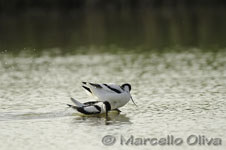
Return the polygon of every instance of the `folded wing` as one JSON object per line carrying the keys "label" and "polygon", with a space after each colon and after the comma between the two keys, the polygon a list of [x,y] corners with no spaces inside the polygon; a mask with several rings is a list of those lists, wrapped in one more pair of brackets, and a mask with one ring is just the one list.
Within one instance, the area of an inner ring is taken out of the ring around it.
{"label": "folded wing", "polygon": [[86,114],[96,114],[101,112],[101,109],[97,106],[93,105],[95,106],[90,106],[84,107],[84,110]]}
{"label": "folded wing", "polygon": [[97,84],[93,83],[83,82],[83,86],[82,86],[86,91],[89,95],[90,95],[90,94],[98,99],[100,99],[102,96],[107,95],[116,95],[122,93],[123,91],[120,86],[113,84]]}
{"label": "folded wing", "polygon": [[83,86],[82,87],[86,90],[89,95],[91,94],[93,97],[99,100],[103,101],[107,100],[108,101],[111,99],[118,99],[118,98],[120,99],[122,93],[124,92],[119,85],[111,84],[97,84],[85,82],[83,82]]}

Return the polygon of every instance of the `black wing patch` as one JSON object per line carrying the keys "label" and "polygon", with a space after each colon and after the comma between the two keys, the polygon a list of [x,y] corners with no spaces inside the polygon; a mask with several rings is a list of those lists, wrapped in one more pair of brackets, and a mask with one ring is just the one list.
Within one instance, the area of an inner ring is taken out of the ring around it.
{"label": "black wing patch", "polygon": [[102,88],[102,86],[98,84],[91,83],[89,84],[97,88]]}
{"label": "black wing patch", "polygon": [[101,112],[88,112],[84,110],[84,107],[78,107],[77,110],[78,111],[84,114],[90,115],[93,114],[99,114]]}
{"label": "black wing patch", "polygon": [[81,86],[89,92],[92,93],[92,91],[90,90],[91,89],[85,86]]}
{"label": "black wing patch", "polygon": [[100,112],[101,112],[101,108],[99,106],[95,105],[93,106]]}
{"label": "black wing patch", "polygon": [[114,88],[113,88],[106,84],[102,84],[104,85],[111,90],[117,93],[121,93],[122,92],[118,90]]}

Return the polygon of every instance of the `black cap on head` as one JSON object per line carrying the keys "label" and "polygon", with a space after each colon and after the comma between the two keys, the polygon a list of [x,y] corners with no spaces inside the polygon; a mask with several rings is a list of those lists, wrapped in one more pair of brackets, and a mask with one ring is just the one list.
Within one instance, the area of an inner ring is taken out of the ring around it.
{"label": "black cap on head", "polygon": [[127,86],[128,86],[130,92],[131,90],[131,85],[127,83],[126,83],[122,85],[121,86],[122,90],[123,89]]}

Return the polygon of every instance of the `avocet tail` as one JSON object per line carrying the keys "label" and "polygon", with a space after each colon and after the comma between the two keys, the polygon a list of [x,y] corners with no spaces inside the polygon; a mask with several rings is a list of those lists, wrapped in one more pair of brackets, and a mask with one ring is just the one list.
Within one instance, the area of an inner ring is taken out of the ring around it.
{"label": "avocet tail", "polygon": [[77,110],[77,106],[72,105],[68,104],[66,105],[72,108]]}
{"label": "avocet tail", "polygon": [[[71,98],[71,100],[75,105],[79,107],[83,107],[85,105],[83,104],[82,103],[78,101],[73,98]],[[70,107],[70,106],[69,105],[69,107]]]}

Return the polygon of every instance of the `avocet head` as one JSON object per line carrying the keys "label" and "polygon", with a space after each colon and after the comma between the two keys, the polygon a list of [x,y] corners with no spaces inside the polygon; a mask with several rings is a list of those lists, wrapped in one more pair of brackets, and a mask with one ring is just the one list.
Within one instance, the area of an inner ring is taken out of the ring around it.
{"label": "avocet head", "polygon": [[131,90],[131,85],[127,83],[126,83],[122,85],[121,84],[121,88],[125,91],[130,92]]}
{"label": "avocet head", "polygon": [[[131,90],[131,85],[127,83],[126,83],[122,85],[121,84],[121,88],[125,91],[129,93]],[[130,96],[130,97],[133,103],[136,105],[131,95]]]}

